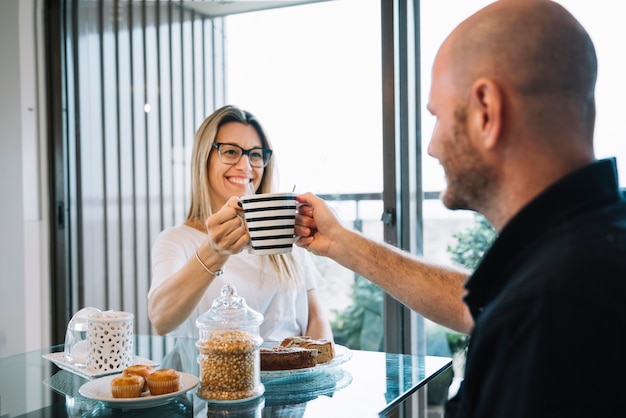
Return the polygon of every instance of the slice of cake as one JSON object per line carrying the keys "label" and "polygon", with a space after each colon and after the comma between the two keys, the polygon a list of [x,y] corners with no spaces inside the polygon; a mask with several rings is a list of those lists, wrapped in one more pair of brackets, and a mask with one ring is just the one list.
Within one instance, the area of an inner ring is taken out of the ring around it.
{"label": "slice of cake", "polygon": [[271,348],[260,348],[260,370],[265,371],[290,370],[314,367],[317,365],[317,351],[313,349],[309,349],[297,347],[284,347],[279,346]]}
{"label": "slice of cake", "polygon": [[325,339],[321,339],[315,340],[308,336],[304,336],[302,337],[287,337],[281,342],[280,346],[285,347],[298,347],[317,350],[317,363],[322,364],[331,361],[335,356],[334,344],[330,341]]}

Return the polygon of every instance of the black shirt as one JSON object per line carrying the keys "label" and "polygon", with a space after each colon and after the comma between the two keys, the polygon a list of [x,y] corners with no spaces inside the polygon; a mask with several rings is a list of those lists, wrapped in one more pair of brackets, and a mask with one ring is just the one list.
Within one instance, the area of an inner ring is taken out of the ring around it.
{"label": "black shirt", "polygon": [[607,417],[626,416],[626,347],[620,345],[626,331],[626,203],[620,192],[614,159],[606,159],[586,166],[558,181],[530,202],[506,225],[467,283],[468,293],[465,300],[475,320],[466,361],[465,377],[459,397],[459,417],[539,418],[544,417]]}

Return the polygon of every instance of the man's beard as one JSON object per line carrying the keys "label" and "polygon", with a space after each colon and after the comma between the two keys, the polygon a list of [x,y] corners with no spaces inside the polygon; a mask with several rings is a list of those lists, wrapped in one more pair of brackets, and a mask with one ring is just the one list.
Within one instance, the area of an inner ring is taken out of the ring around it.
{"label": "man's beard", "polygon": [[458,107],[455,112],[455,123],[453,129],[453,136],[445,144],[445,160],[440,161],[446,174],[447,186],[441,197],[443,204],[450,209],[472,210],[480,212],[481,208],[485,208],[490,200],[490,196],[493,192],[493,187],[497,180],[495,170],[486,164],[480,154],[473,146],[469,138],[467,122],[467,113],[465,107]]}

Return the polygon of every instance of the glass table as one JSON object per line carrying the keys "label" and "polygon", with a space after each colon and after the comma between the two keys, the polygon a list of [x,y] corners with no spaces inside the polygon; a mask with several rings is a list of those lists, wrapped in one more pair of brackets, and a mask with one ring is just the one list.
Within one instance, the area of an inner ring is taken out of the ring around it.
{"label": "glass table", "polygon": [[[79,392],[80,387],[91,380],[43,357],[50,354],[63,351],[63,344],[0,359],[0,417],[96,417],[100,416],[161,417],[324,417],[348,416],[353,417],[385,416],[409,397],[451,367],[451,359],[444,357],[404,355],[356,350],[348,350],[349,359],[335,367],[328,367],[319,372],[288,379],[262,378],[265,388],[264,395],[248,402],[228,404],[215,404],[198,397],[194,389],[170,399],[160,406],[121,408],[83,397]],[[191,339],[135,335],[134,350],[137,356],[157,362],[156,368],[168,367],[198,376],[196,340]]]}

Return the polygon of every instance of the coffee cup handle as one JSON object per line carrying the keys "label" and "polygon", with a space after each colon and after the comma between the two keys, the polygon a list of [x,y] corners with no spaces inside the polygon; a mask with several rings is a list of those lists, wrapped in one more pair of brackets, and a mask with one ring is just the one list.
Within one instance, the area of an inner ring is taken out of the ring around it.
{"label": "coffee cup handle", "polygon": [[[312,207],[309,203],[303,202],[296,202],[296,212],[298,212],[301,207],[304,206]],[[294,235],[294,240],[293,242],[295,243],[302,237],[298,235]]]}

